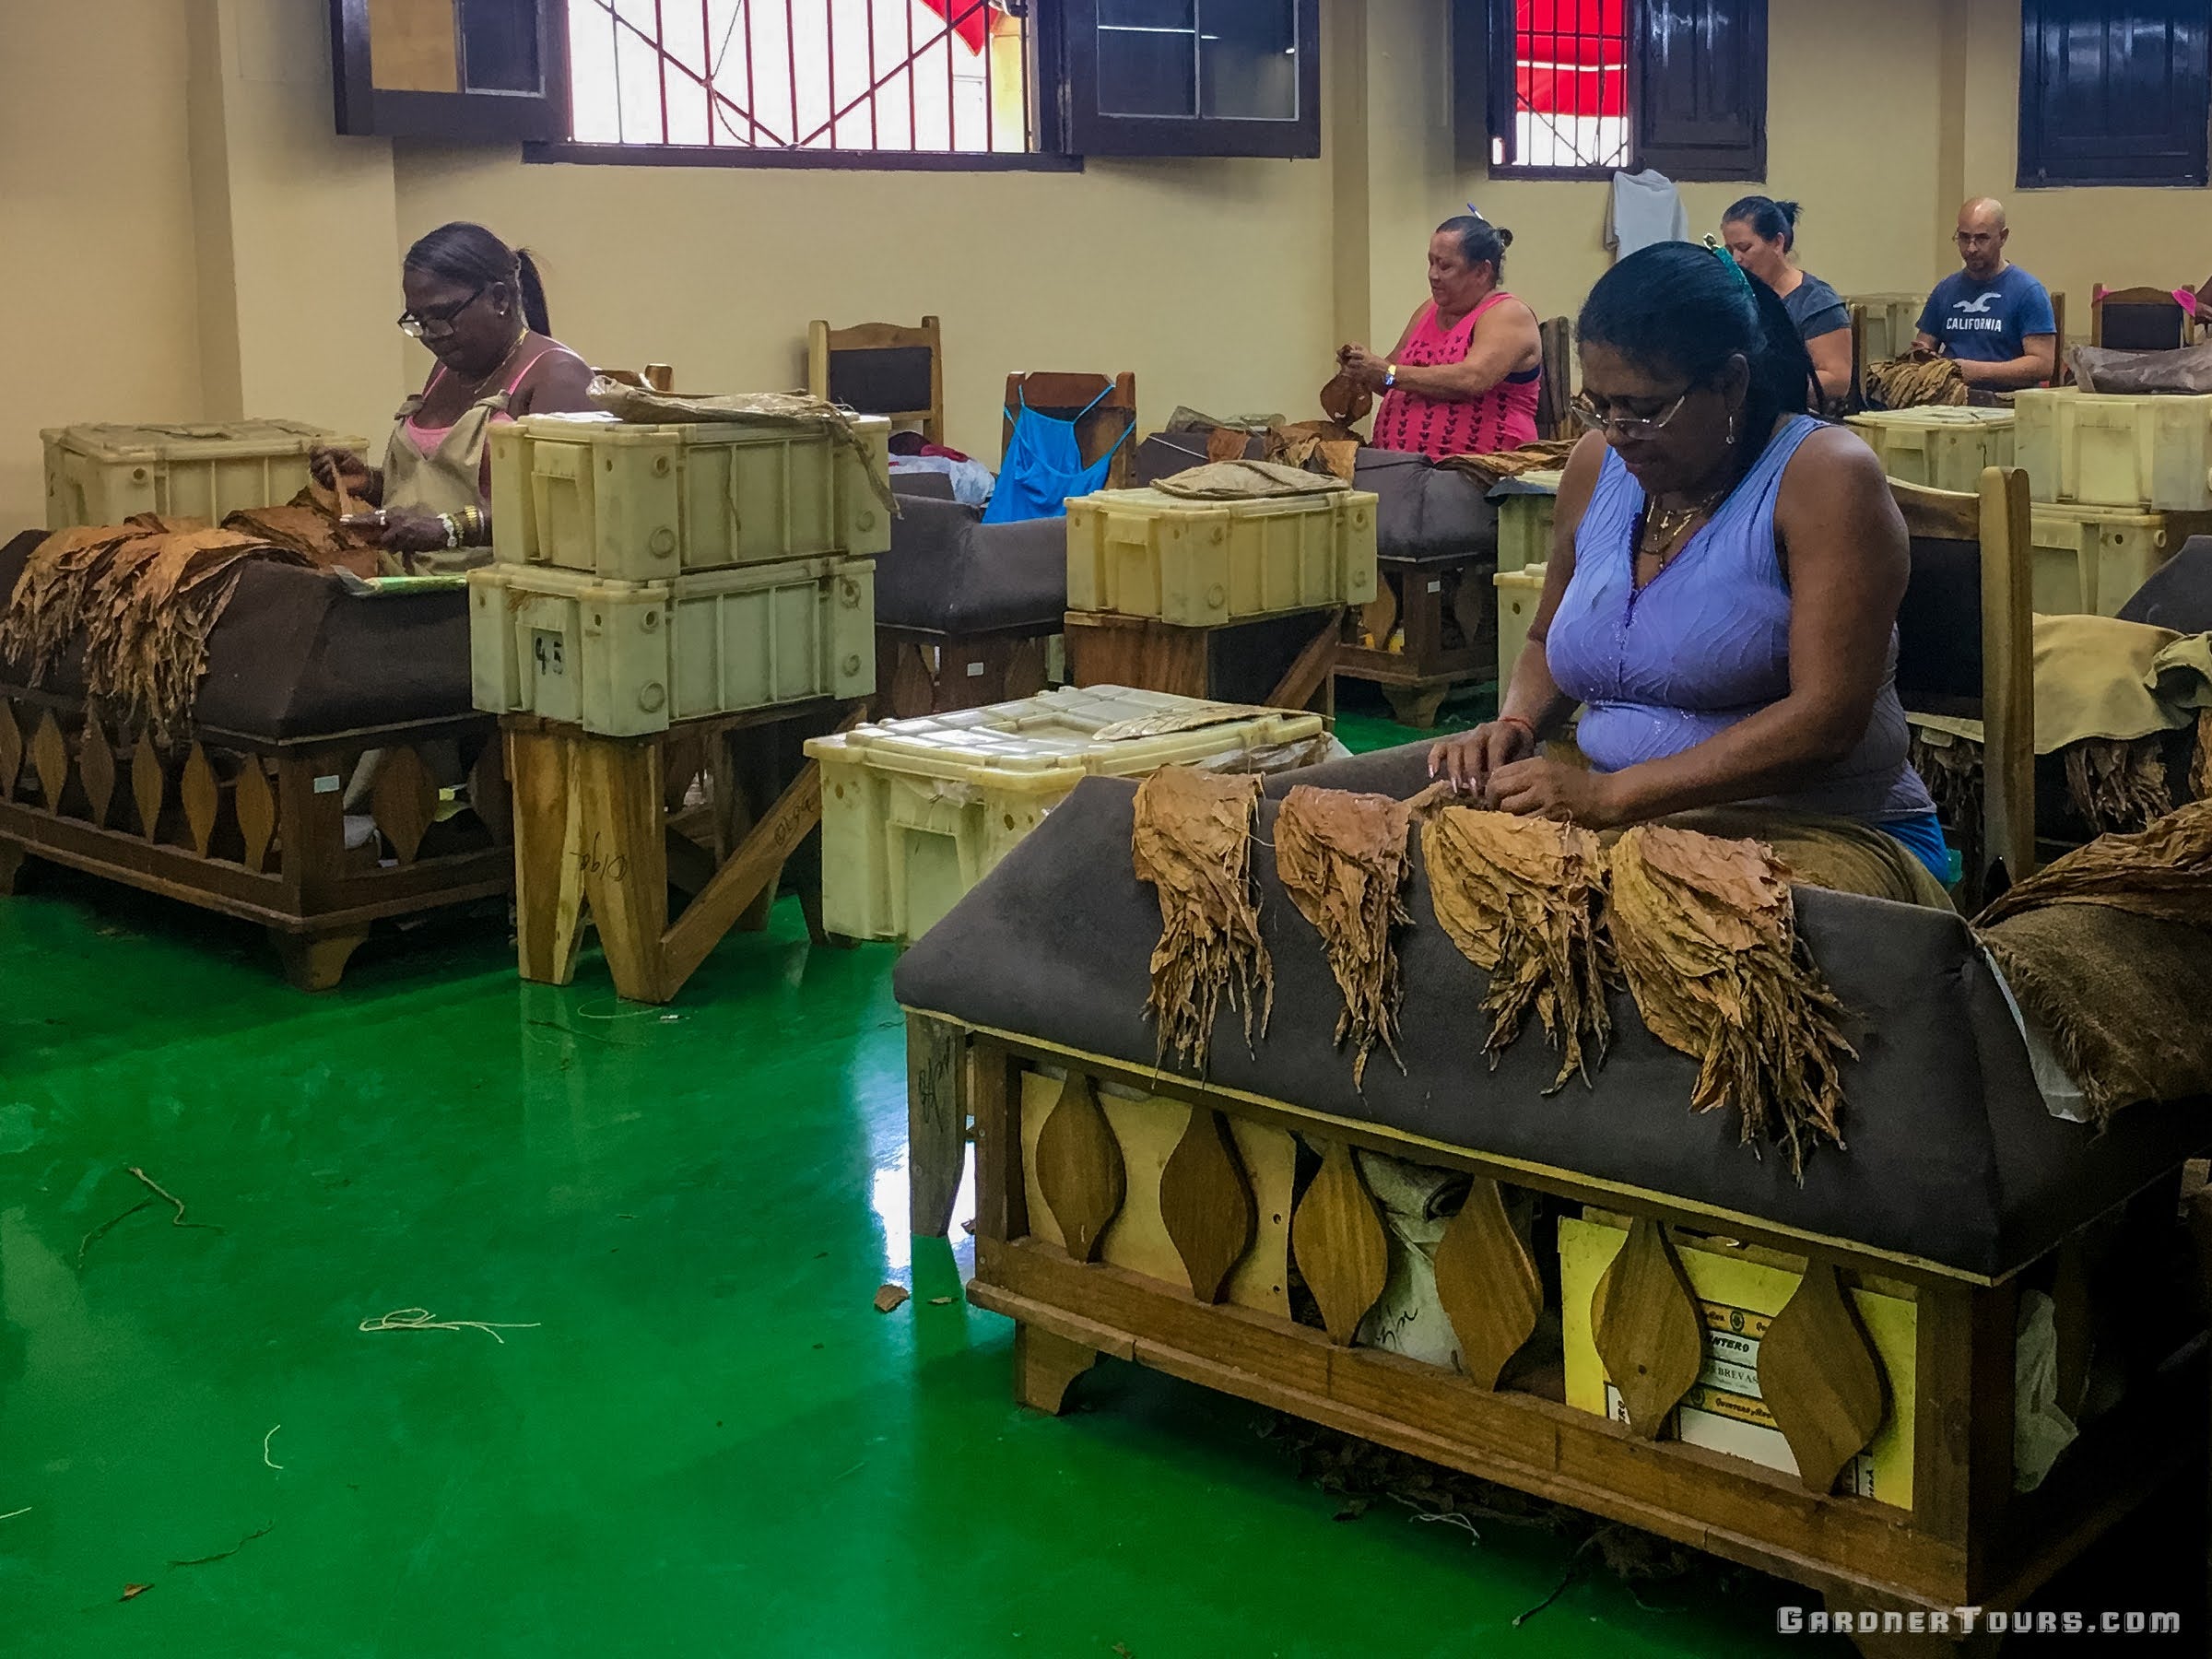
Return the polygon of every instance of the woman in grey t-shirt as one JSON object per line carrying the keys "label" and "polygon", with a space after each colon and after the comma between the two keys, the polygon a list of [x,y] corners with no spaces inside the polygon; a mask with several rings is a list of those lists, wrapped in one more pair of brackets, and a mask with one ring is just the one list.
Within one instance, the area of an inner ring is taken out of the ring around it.
{"label": "woman in grey t-shirt", "polygon": [[1833,287],[1798,268],[1793,258],[1794,229],[1800,210],[1797,203],[1752,194],[1734,203],[1723,217],[1723,239],[1739,266],[1769,286],[1781,298],[1812,359],[1828,406],[1841,406],[1851,390],[1853,370],[1849,312]]}

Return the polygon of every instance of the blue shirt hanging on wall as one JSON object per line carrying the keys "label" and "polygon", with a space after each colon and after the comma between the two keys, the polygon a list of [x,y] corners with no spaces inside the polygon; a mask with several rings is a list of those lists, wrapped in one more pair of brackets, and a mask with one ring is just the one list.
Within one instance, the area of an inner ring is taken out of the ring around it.
{"label": "blue shirt hanging on wall", "polygon": [[1918,323],[1919,331],[1936,339],[1945,355],[1962,360],[2007,362],[2024,356],[2026,338],[2057,333],[2050,295],[2041,282],[2017,265],[2008,265],[1989,282],[1980,282],[1960,270],[1940,282],[1929,298]]}

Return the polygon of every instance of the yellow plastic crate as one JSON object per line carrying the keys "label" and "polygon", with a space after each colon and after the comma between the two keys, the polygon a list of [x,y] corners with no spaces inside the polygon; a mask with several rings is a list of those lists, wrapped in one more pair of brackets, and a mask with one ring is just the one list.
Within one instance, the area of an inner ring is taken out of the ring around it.
{"label": "yellow plastic crate", "polygon": [[1177,626],[1216,627],[1236,619],[1368,602],[1376,596],[1376,496],[1359,491],[1246,501],[1195,501],[1148,489],[1107,490],[1067,502],[1068,608],[1148,617]]}
{"label": "yellow plastic crate", "polygon": [[875,683],[873,560],[824,559],[642,583],[611,582],[582,573],[495,565],[470,571],[472,682],[477,707],[498,713],[526,712],[616,737],[648,735],[686,720],[826,697],[847,699],[870,695]]}
{"label": "yellow plastic crate", "polygon": [[889,547],[891,515],[869,479],[870,468],[888,478],[888,421],[877,416],[858,418],[869,463],[825,429],[771,431],[719,423],[630,424],[602,415],[538,416],[492,429],[491,440],[494,554],[498,562],[582,571],[607,580],[650,581],[806,558],[879,555]]}
{"label": "yellow plastic crate", "polygon": [[2112,616],[2193,535],[2212,534],[2212,513],[2161,513],[2038,502],[2031,511],[2032,603],[2035,612],[2050,615],[2088,614]]}
{"label": "yellow plastic crate", "polygon": [[1499,658],[1499,693],[1501,702],[1511,683],[1514,666],[1535,620],[1546,579],[1547,566],[1541,563],[1512,571],[1500,571],[1493,579],[1497,593]]}
{"label": "yellow plastic crate", "polygon": [[1524,473],[1500,486],[1491,497],[1497,507],[1497,571],[1503,572],[1547,562],[1555,522],[1557,491],[1562,474],[1555,470]]}
{"label": "yellow plastic crate", "polygon": [[2015,394],[2018,464],[2029,473],[2034,500],[2140,510],[2191,512],[2212,511],[2212,395],[2146,395],[2091,394],[2074,388],[2024,390]]}
{"label": "yellow plastic crate", "polygon": [[[1209,704],[1196,700],[1117,687],[1055,689],[1024,700],[947,714],[863,725],[848,733],[812,740],[806,747],[822,767],[825,927],[853,938],[910,940],[928,930],[1087,776],[1138,777],[1171,764],[1201,764],[1236,756],[1250,770],[1268,770],[1316,757],[1327,739],[1320,715]],[[1147,735],[1117,736],[1113,729],[1132,722],[1203,714],[1218,709],[1220,719],[1191,729]]]}
{"label": "yellow plastic crate", "polygon": [[308,456],[321,447],[365,450],[365,440],[288,420],[243,420],[230,423],[179,425],[84,425],[42,430],[48,529],[118,524],[138,513],[152,512],[218,523],[232,512],[285,504],[309,484]]}
{"label": "yellow plastic crate", "polygon": [[2008,467],[2015,464],[2015,415],[2009,409],[1942,406],[1855,415],[1849,418],[1848,425],[1875,450],[1888,477],[1940,489],[1971,493],[1978,490],[1982,472],[1990,466]]}
{"label": "yellow plastic crate", "polygon": [[1923,294],[1889,292],[1846,296],[1846,304],[1864,312],[1863,361],[1869,364],[1907,355],[1913,344],[1927,296]]}

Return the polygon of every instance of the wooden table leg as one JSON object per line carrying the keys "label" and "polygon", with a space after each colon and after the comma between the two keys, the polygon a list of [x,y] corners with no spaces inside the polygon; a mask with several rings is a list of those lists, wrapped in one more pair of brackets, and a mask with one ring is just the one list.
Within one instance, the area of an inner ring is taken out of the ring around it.
{"label": "wooden table leg", "polygon": [[908,1016],[910,1229],[914,1235],[947,1237],[965,1170],[969,1113],[967,1035],[959,1028],[921,1015]]}
{"label": "wooden table leg", "polygon": [[574,738],[565,734],[509,729],[504,735],[512,803],[515,858],[518,971],[524,981],[562,985],[573,982],[580,941],[583,887],[578,840],[582,824],[576,796]]}
{"label": "wooden table leg", "polygon": [[1447,686],[1421,687],[1394,686],[1385,683],[1381,688],[1397,723],[1421,731],[1434,727],[1451,687]]}
{"label": "wooden table leg", "polygon": [[662,1005],[673,996],[674,987],[664,982],[662,940],[667,919],[668,868],[665,844],[662,740],[624,740],[584,735],[573,739],[574,798],[577,804],[576,860],[581,868],[583,890],[618,995],[630,1000]]}
{"label": "wooden table leg", "polygon": [[297,989],[311,993],[333,990],[339,984],[351,955],[368,936],[369,929],[365,927],[319,934],[299,934],[272,926],[269,930],[270,942],[278,955],[285,977]]}
{"label": "wooden table leg", "polygon": [[1065,1410],[1066,1392],[1076,1379],[1088,1371],[1100,1357],[1099,1352],[1029,1324],[1018,1324],[1015,1341],[1016,1394],[1019,1404],[1057,1417]]}
{"label": "wooden table leg", "polygon": [[799,844],[821,821],[821,786],[818,764],[809,761],[774,806],[754,825],[709,885],[659,937],[660,957],[655,995],[640,999],[665,1003],[673,997]]}
{"label": "wooden table leg", "polygon": [[20,845],[10,842],[0,842],[0,897],[12,896],[15,892],[18,874],[27,856],[26,850]]}
{"label": "wooden table leg", "polygon": [[1343,629],[1343,611],[1327,612],[1326,620],[1293,661],[1267,700],[1268,706],[1298,710],[1309,709],[1326,689],[1330,694],[1321,712],[1334,713],[1333,679],[1337,652]]}

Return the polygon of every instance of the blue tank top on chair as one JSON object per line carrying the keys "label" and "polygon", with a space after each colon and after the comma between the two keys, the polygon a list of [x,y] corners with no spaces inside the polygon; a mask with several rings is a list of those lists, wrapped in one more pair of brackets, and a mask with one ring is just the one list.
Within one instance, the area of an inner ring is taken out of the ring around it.
{"label": "blue tank top on chair", "polygon": [[[1546,661],[1560,691],[1584,704],[1576,737],[1594,766],[1606,772],[1681,753],[1784,698],[1790,690],[1789,639],[1792,600],[1775,539],[1774,509],[1783,476],[1792,457],[1822,423],[1804,415],[1782,427],[1742,482],[1675,558],[1640,590],[1635,583],[1634,528],[1645,504],[1645,493],[1610,450],[1575,536],[1575,569],[1546,641]],[[1886,828],[1934,814],[1933,798],[1908,759],[1909,730],[1894,683],[1898,643],[1892,629],[1885,675],[1865,735],[1850,756],[1796,791],[1755,804],[1783,810],[1853,818]]]}
{"label": "blue tank top on chair", "polygon": [[1019,416],[1006,411],[1015,424],[1004,465],[982,522],[992,524],[1065,517],[1066,500],[1093,493],[1100,488],[1114,457],[1135,427],[1134,419],[1102,457],[1087,465],[1082,462],[1077,425],[1113,393],[1111,385],[1071,420],[1043,415],[1029,408],[1023,393]]}

